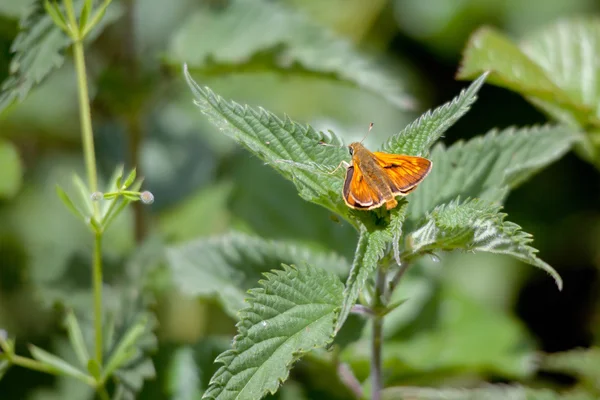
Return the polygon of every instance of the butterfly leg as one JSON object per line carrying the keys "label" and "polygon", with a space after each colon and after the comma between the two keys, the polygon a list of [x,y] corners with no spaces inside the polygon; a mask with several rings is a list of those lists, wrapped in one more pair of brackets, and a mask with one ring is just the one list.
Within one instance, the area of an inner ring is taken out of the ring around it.
{"label": "butterfly leg", "polygon": [[343,166],[347,168],[350,164],[348,163],[344,160],[343,159],[334,170],[328,173],[329,175],[336,173],[339,168]]}

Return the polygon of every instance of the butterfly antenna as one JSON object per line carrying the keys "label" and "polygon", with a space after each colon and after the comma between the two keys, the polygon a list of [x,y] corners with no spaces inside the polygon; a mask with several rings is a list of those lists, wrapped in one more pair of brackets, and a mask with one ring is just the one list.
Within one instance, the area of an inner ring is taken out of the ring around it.
{"label": "butterfly antenna", "polygon": [[332,147],[341,147],[339,146],[327,143],[321,140],[321,141],[318,142],[319,145],[327,146]]}
{"label": "butterfly antenna", "polygon": [[369,126],[368,130],[364,137],[361,139],[360,143],[361,143],[365,140],[372,129],[374,124],[372,121]]}

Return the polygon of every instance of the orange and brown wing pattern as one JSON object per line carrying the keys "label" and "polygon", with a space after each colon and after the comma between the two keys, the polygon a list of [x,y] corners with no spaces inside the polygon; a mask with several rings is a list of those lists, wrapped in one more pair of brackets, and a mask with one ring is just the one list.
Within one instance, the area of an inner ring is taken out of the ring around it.
{"label": "orange and brown wing pattern", "polygon": [[343,189],[343,196],[344,200],[349,207],[357,209],[368,210],[379,207],[384,201],[375,190],[368,185],[360,168],[356,165],[352,165],[347,168],[346,176]]}
{"label": "orange and brown wing pattern", "polygon": [[380,152],[373,152],[378,163],[384,170],[390,184],[390,188],[395,195],[406,194],[415,188],[427,175],[431,169],[432,164],[430,160],[422,157],[392,154]]}

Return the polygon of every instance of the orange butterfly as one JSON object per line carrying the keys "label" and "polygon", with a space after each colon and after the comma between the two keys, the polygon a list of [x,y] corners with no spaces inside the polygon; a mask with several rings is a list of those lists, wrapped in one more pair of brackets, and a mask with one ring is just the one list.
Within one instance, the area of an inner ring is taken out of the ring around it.
{"label": "orange butterfly", "polygon": [[[371,152],[362,145],[362,141],[352,143],[348,146],[352,160],[352,164],[347,166],[346,176],[343,188],[343,197],[346,204],[353,209],[368,210],[378,208],[385,203],[387,210],[395,208],[398,203],[395,196],[405,196],[416,188],[419,183],[423,181],[430,171],[433,163],[426,158],[413,156],[393,154],[382,152]],[[371,124],[369,130],[370,131],[373,124]]]}

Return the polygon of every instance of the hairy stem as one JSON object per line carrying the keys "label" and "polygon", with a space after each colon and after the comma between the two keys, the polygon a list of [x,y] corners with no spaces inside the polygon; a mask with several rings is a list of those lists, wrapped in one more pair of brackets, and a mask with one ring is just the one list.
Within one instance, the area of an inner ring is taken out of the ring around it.
{"label": "hairy stem", "polygon": [[102,323],[102,262],[102,233],[96,233],[95,235],[93,259],[93,277],[94,299],[94,314],[95,336],[95,352],[96,360],[101,367],[102,365],[103,350]]}
{"label": "hairy stem", "polygon": [[371,357],[371,400],[380,400],[382,387],[382,354],[383,332],[383,317],[378,311],[386,304],[383,304],[383,297],[385,293],[385,289],[386,271],[380,267],[377,271],[372,309],[376,311],[372,319]]}
{"label": "hairy stem", "polygon": [[[78,86],[81,128],[84,155],[89,187],[92,192],[98,191],[98,187],[94,143],[89,98],[87,76],[84,55],[84,49],[82,39],[75,41],[73,46]],[[93,258],[93,274],[94,308],[95,344],[95,350],[96,360],[101,367],[102,365],[103,344],[102,335],[102,261],[101,254],[102,232],[97,232],[95,236]],[[94,218],[99,221],[100,212],[97,202],[94,202]]]}
{"label": "hairy stem", "polygon": [[[94,144],[88,88],[87,76],[85,64],[83,41],[79,40],[74,43],[73,47],[78,87],[81,131],[83,148],[89,188],[93,192],[98,191],[96,164]],[[98,220],[99,210],[97,203],[94,203],[94,215]]]}

